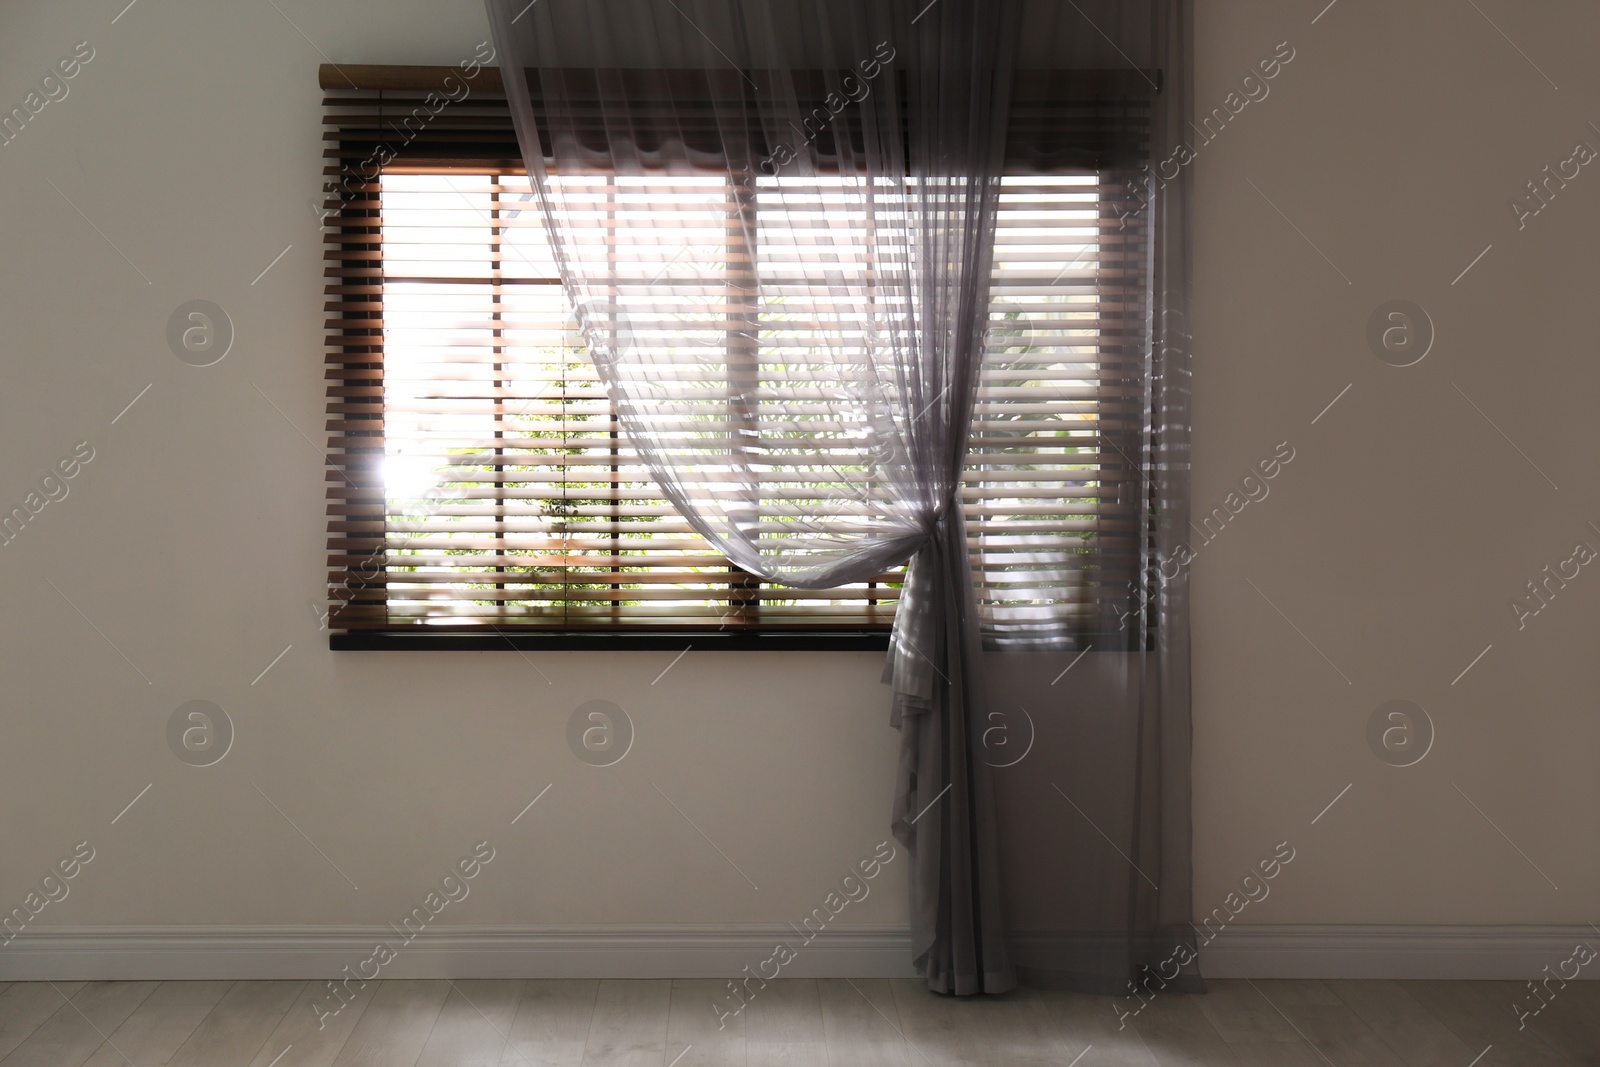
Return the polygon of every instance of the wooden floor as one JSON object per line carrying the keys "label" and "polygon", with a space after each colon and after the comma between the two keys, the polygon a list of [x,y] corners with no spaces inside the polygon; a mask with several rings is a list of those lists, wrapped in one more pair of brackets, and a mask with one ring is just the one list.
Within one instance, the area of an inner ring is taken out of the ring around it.
{"label": "wooden floor", "polygon": [[374,982],[321,1030],[310,1002],[326,986],[297,981],[0,983],[0,1067],[512,1067],[578,1067],[584,1065],[852,1067],[950,1065],[1337,1067],[1497,1067],[1501,1065],[1600,1065],[1600,981],[1550,987],[1549,1004],[1520,1031],[1515,1006],[1532,1007],[1526,984],[1510,982],[1213,981],[1207,995],[1160,994],[1122,1029],[1111,998],[1024,990],[999,998],[937,998],[915,981],[788,980],[771,983],[720,1031],[710,1006],[723,987],[715,981],[418,980]]}

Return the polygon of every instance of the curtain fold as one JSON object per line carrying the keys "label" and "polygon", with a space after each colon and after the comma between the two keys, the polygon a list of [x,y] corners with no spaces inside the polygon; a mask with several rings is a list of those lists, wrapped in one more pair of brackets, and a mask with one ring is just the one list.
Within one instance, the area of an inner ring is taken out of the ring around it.
{"label": "curtain fold", "polygon": [[[1017,984],[1005,928],[992,769],[983,761],[977,740],[988,704],[984,673],[986,665],[977,618],[964,517],[954,508],[913,560],[907,584],[912,626],[898,626],[895,640],[909,647],[886,664],[884,680],[894,686],[893,725],[902,732],[891,827],[907,847],[914,865],[910,885],[914,960],[933,991],[960,995],[1002,992]],[[895,681],[896,670],[915,655],[931,666],[932,685],[920,686],[921,679]]]}
{"label": "curtain fold", "polygon": [[[1013,340],[997,349],[992,294],[1002,177],[1018,166],[1106,175],[1148,151],[1147,99],[1105,87],[1162,78],[1165,17],[1180,0],[1102,0],[1072,9],[1026,0],[486,0],[518,137],[579,329],[624,431],[677,511],[740,570],[763,581],[812,590],[874,580],[909,559],[884,672],[901,745],[891,824],[910,852],[914,954],[932,989],[948,993],[1004,992],[1017,981],[1006,913],[1059,896],[1060,912],[1072,906],[1071,864],[1102,859],[1080,847],[1051,886],[1012,870],[1035,841],[1002,801],[1022,780],[988,751],[992,714],[1018,674],[1004,656],[1051,657],[1092,644],[1116,584],[1148,579],[1157,546],[1152,517],[1186,491],[1186,470],[1168,462],[1186,443],[1186,409],[1160,394],[1181,359],[1151,364],[1160,309],[1153,285],[1183,285],[1183,270],[1157,271],[1154,211],[1137,219],[1125,242],[1097,237],[1097,257],[1140,279],[1130,300],[1111,300],[1090,282],[1075,289],[1085,309],[1118,306],[1119,323],[1080,343],[1120,359],[1144,360],[1131,385],[1096,388],[1142,397],[1135,421],[1107,419],[1058,431],[1099,433],[1139,468],[1112,520],[1094,520],[1080,551],[1115,561],[1070,595],[1003,592],[1026,606],[1026,625],[997,637],[993,589],[978,590],[972,562],[988,543],[1015,554],[1017,542],[969,528],[964,501],[976,424],[986,374],[1026,351],[1027,322],[1006,324]],[[1120,877],[1103,882],[1123,903],[1100,911],[1094,981],[1132,976],[1175,908],[1187,908],[1187,783],[1179,800],[1169,789],[1187,759],[1187,692],[1181,710],[1155,695],[1141,733],[1102,739],[1131,755],[1129,780],[1099,782],[1121,818],[1111,835],[1158,836],[1167,890],[1152,902]],[[1153,612],[1114,669],[1143,683],[1187,619]],[[1104,476],[1083,472],[1081,453],[1110,454],[1094,437],[1071,448],[1073,474],[1053,476],[1067,494],[1104,495]],[[1109,101],[1049,122],[1052,93],[1077,99],[1086,91]],[[1090,210],[1103,218],[1133,198],[1114,190]],[[1013,95],[1023,81],[1044,86],[1023,105]],[[1080,260],[1065,268],[1094,278],[1101,267]],[[1101,531],[1134,554],[1100,548]],[[1030,949],[1037,974],[1055,966]],[[1164,834],[1181,820],[1182,848]],[[1064,694],[1028,692],[1035,703]]]}
{"label": "curtain fold", "polygon": [[1021,981],[1124,997],[1112,1006],[1129,1015],[1163,989],[1201,989],[1191,894],[1189,568],[1197,542],[1190,523],[1189,184],[1194,163],[1214,135],[1190,125],[1191,5],[1185,0],[1078,0],[1029,20],[1024,55],[1070,54],[1087,33],[1097,33],[1151,89],[1143,121],[1109,144],[1096,163],[1103,187],[1097,279],[1099,360],[1118,369],[1100,378],[1120,399],[1106,402],[1098,418],[1101,470],[1119,479],[1116,500],[1120,535],[1103,530],[1082,590],[1094,617],[1065,632],[1027,623],[990,635],[984,650],[991,682],[984,759],[995,767],[996,807],[1009,944]]}

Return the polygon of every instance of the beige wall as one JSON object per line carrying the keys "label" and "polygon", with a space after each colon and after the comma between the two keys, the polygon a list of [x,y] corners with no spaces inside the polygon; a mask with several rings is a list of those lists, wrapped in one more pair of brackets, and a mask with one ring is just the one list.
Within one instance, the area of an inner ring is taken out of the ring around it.
{"label": "beige wall", "polygon": [[[9,109],[78,40],[97,55],[14,143],[0,148],[0,502],[19,502],[51,464],[87,438],[96,458],[0,555],[5,732],[0,748],[0,905],[9,908],[80,839],[99,854],[40,924],[364,924],[398,917],[480,838],[499,851],[452,922],[525,924],[774,922],[799,917],[886,834],[895,744],[873,654],[689,655],[652,685],[674,654],[330,654],[307,607],[323,567],[321,460],[302,436],[321,437],[318,62],[457,62],[487,35],[479,4],[278,1],[275,6],[142,0],[112,25],[122,3],[73,1],[0,13],[0,103]],[[1318,3],[1207,2],[1197,22],[1198,103],[1208,108],[1285,38],[1297,57],[1197,161],[1195,503],[1208,506],[1284,439],[1297,458],[1195,563],[1196,899],[1205,911],[1281,839],[1299,855],[1250,922],[1578,922],[1600,915],[1600,861],[1590,843],[1596,805],[1593,629],[1600,581],[1586,572],[1520,634],[1505,602],[1600,518],[1587,454],[1594,440],[1591,292],[1600,174],[1584,173],[1520,233],[1505,201],[1590,131],[1597,18],[1580,3],[1480,4],[1561,87],[1557,92],[1469,5],[1342,0],[1312,26]],[[1362,340],[1368,312],[1395,296],[1419,301],[1437,323],[1438,343],[1417,367],[1384,366]],[[172,358],[162,332],[173,307],[203,296],[230,311],[239,339],[220,365],[196,370]],[[1398,696],[1427,707],[1439,739],[1422,764],[1395,770],[1369,753],[1363,731],[1373,708]],[[611,699],[632,713],[639,735],[627,760],[597,771],[567,752],[567,715],[592,698]],[[237,723],[235,748],[214,768],[186,767],[166,750],[167,716],[191,698],[219,702]],[[903,867],[892,868],[850,922],[904,919]],[[1459,786],[1562,888],[1554,891],[1452,787]],[[1556,491],[1452,387],[1459,386],[1561,487]],[[752,888],[656,790],[659,786],[760,888]],[[1349,684],[1248,584],[1253,581],[1349,677]],[[1248,184],[1249,178],[1349,277],[1349,284]],[[355,890],[262,796],[274,801],[360,888]],[[1489,242],[1495,247],[1458,285],[1449,282]],[[514,827],[509,820],[548,783],[554,788]],[[1495,647],[1454,687],[1450,681],[1488,643]],[[1309,821],[1349,782],[1352,789],[1313,827]],[[1310,420],[1348,383],[1353,387],[1314,427]]]}
{"label": "beige wall", "polygon": [[[1209,109],[1275,41],[1290,40],[1298,57],[1196,163],[1196,509],[1217,503],[1255,460],[1286,439],[1298,452],[1263,503],[1251,505],[1198,559],[1194,579],[1197,910],[1208,910],[1277,840],[1290,839],[1299,856],[1251,921],[1301,923],[1578,923],[1600,915],[1600,855],[1593,849],[1600,742],[1592,636],[1600,619],[1600,576],[1587,570],[1519,633],[1507,601],[1583,537],[1600,549],[1594,468],[1596,371],[1593,321],[1600,172],[1591,165],[1519,233],[1507,201],[1581,139],[1600,149],[1593,47],[1600,21],[1589,4],[1477,4],[1560,86],[1558,91],[1470,4],[1341,0],[1313,26],[1320,2],[1201,4],[1197,106]],[[1438,341],[1421,364],[1399,369],[1376,360],[1363,338],[1368,314],[1394,297],[1422,304],[1435,322]],[[1378,704],[1400,697],[1424,706],[1438,730],[1433,751],[1411,768],[1387,767],[1367,749],[1365,723]],[[1463,797],[1463,792],[1561,888],[1553,889]],[[1349,783],[1352,789],[1313,827],[1310,820]],[[1455,286],[1450,283],[1491,242],[1494,248]],[[1528,457],[1523,457],[1463,396],[1464,392]],[[1313,426],[1312,419],[1348,384],[1351,390]],[[1456,684],[1450,683],[1489,644],[1494,648]]]}

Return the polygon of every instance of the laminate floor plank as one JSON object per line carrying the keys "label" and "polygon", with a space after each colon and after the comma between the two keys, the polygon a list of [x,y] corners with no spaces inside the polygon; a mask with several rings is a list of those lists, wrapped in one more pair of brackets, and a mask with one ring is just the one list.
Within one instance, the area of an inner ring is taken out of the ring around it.
{"label": "laminate floor plank", "polygon": [[895,979],[888,983],[893,994],[902,1030],[913,1050],[918,1067],[952,1067],[987,1063],[986,1052],[977,1036],[979,1004],[973,998],[947,996],[931,992],[923,979]]}
{"label": "laminate floor plank", "polygon": [[232,985],[173,1056],[169,1067],[219,1067],[224,1064],[248,1064],[267,1042],[307,984],[302,981],[241,981]]}
{"label": "laminate floor plank", "polygon": [[[1100,1066],[1127,1061],[1115,1053],[1108,1040],[1114,1029],[1114,1017],[1104,1003],[1106,998],[1095,998],[1105,1018],[1090,1017],[1079,1021],[1058,1012],[1053,1001],[1061,995],[1030,988],[1019,988],[1001,996],[990,998],[991,1010],[976,1035],[1001,1062],[1014,1063],[1021,1067],[1061,1067],[1082,1056],[1082,1063]],[[1136,1034],[1126,1034],[1130,1047],[1146,1052],[1142,1064],[1154,1064]],[[1099,1032],[1091,1034],[1090,1026]]]}
{"label": "laminate floor plank", "polygon": [[1340,1067],[1407,1067],[1402,1059],[1332,991],[1328,983],[1316,980],[1263,980],[1246,983],[1253,987],[1309,1041],[1322,1057]]}
{"label": "laminate floor plank", "polygon": [[333,1067],[413,1067],[425,1046],[450,990],[446,980],[381,981],[333,1063]]}
{"label": "laminate floor plank", "polygon": [[1085,1048],[1090,1049],[1081,1062],[1087,1067],[1158,1067],[1158,1062],[1133,1026],[1133,1019],[1121,1016],[1128,1010],[1119,998],[1056,990],[1036,991],[1023,989],[1007,996],[1026,996],[1032,1009],[1046,1018],[1048,1029],[1059,1035],[1065,1046],[1059,1064],[1068,1064]]}
{"label": "laminate floor plank", "polygon": [[1197,1007],[1227,1044],[1243,1067],[1325,1067],[1325,1062],[1312,1044],[1304,1037],[1253,988],[1243,980],[1207,980],[1207,993],[1193,998]]}
{"label": "laminate floor plank", "polygon": [[[1590,991],[1595,983],[1575,980],[1560,988],[1554,982],[1547,987],[1540,983],[1540,991],[1548,990],[1549,1001],[1538,1014],[1528,1016],[1526,1030],[1534,1033],[1559,1054],[1575,1064],[1587,1065],[1600,1064],[1600,1028],[1595,1028],[1592,1013],[1600,1010],[1600,1005]],[[1518,1019],[1515,1005],[1531,1005],[1534,994],[1525,982],[1487,981],[1471,983],[1487,1010],[1503,1013],[1512,1020]]]}
{"label": "laminate floor plank", "polygon": [[777,979],[757,989],[752,983],[753,995],[744,1010],[748,1067],[829,1067],[825,1028],[816,980],[806,979]]}
{"label": "laminate floor plank", "polygon": [[602,980],[594,1006],[590,1030],[584,1050],[584,1067],[659,1067],[664,1062],[671,992],[671,980]]}
{"label": "laminate floor plank", "polygon": [[1157,993],[1154,998],[1130,1023],[1160,1067],[1239,1067],[1237,1055],[1202,1012],[1197,1002],[1204,999],[1204,994],[1186,994],[1168,990]]}
{"label": "laminate floor plank", "polygon": [[1395,983],[1453,1032],[1476,1055],[1492,1047],[1494,1051],[1484,1061],[1486,1065],[1515,1064],[1519,1067],[1574,1067],[1573,1063],[1552,1048],[1533,1030],[1519,1029],[1510,1003],[1495,1004],[1485,999],[1483,992],[1475,989],[1480,983],[1469,981],[1440,981],[1400,980]]}
{"label": "laminate floor plank", "polygon": [[499,1067],[522,996],[522,980],[463,980],[453,981],[448,995],[415,1067]]}
{"label": "laminate floor plank", "polygon": [[1600,1038],[1600,981],[1586,979],[1572,982],[1568,988],[1574,993],[1574,1004],[1572,1005],[1573,1023],[1592,1039]]}
{"label": "laminate floor plank", "polygon": [[911,1060],[916,1054],[907,1045],[887,979],[818,979],[817,984],[827,1056],[831,1067],[913,1067]]}
{"label": "laminate floor plank", "polygon": [[85,1061],[82,1067],[124,1067],[130,1061],[140,1067],[166,1067],[176,1052],[194,1032],[234,983],[227,981],[164,981],[113,1031],[108,1033],[109,1041]]}
{"label": "laminate floor plank", "polygon": [[91,982],[68,1001],[63,998],[61,1007],[0,1062],[0,1067],[78,1067],[106,1042],[107,1035],[121,1025],[159,987],[157,982],[119,982]]}
{"label": "laminate floor plank", "polygon": [[1395,981],[1334,981],[1326,983],[1341,1000],[1411,1067],[1458,1067],[1471,1061],[1483,1048],[1470,1048]]}
{"label": "laminate floor plank", "polygon": [[347,1001],[332,991],[327,980],[309,982],[251,1062],[250,1067],[331,1067],[371,1000],[380,982],[371,981],[359,986],[339,986],[352,998]]}
{"label": "laminate floor plank", "polygon": [[743,1012],[729,1012],[724,999],[727,989],[725,980],[677,979],[672,984],[666,1051],[668,1063],[681,1054],[675,1067],[746,1067],[746,1040]]}
{"label": "laminate floor plank", "polygon": [[600,984],[597,980],[565,980],[531,979],[525,982],[506,1048],[501,1056],[501,1067],[582,1067]]}
{"label": "laminate floor plank", "polygon": [[80,982],[16,982],[0,993],[0,1057],[9,1055],[41,1025],[58,1011],[66,1007],[66,999],[76,994],[86,983]]}

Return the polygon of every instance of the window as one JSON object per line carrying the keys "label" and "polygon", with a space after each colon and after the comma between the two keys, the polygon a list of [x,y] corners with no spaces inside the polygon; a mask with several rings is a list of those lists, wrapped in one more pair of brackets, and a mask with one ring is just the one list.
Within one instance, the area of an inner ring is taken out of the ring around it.
{"label": "window", "polygon": [[[479,94],[411,134],[398,156],[365,182],[345,182],[327,229],[330,629],[347,634],[885,634],[892,622],[900,571],[837,590],[801,591],[768,584],[729,564],[675,512],[631,449],[579,340],[501,100]],[[1117,434],[1138,429],[1145,402],[1137,366],[1143,333],[1137,226],[1119,222],[1127,184],[1104,169],[1079,166],[1004,178],[995,248],[990,336],[963,495],[979,601],[994,641],[1081,640],[1113,617],[1139,538],[1134,457],[1117,454]],[[797,300],[821,271],[758,217],[833,210],[829,179],[759,178],[754,194],[763,329],[758,338],[726,333],[726,293],[747,292],[748,250],[733,247],[730,178],[572,177],[592,205],[603,250],[605,227],[671,215],[683,240],[675,254],[635,267],[690,278],[708,294],[703,307],[661,303],[642,318],[655,328],[702,341],[736,419],[747,397],[785,390],[784,361],[801,358],[818,321],[840,321],[865,288],[835,275],[830,306]],[[411,113],[412,92],[343,92],[328,101],[335,175],[397,135],[392,116]],[[783,494],[781,471],[761,491]]]}

